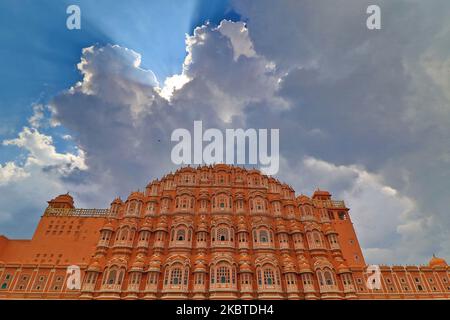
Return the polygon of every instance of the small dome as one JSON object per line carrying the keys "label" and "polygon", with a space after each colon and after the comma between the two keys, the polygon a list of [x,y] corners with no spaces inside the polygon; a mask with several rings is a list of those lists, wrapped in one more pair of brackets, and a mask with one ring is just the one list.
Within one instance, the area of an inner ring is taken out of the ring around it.
{"label": "small dome", "polygon": [[154,254],[150,259],[148,269],[148,271],[159,271],[162,261],[160,255],[156,254]]}
{"label": "small dome", "polygon": [[338,234],[336,230],[334,230],[331,226],[327,224],[327,225],[324,226],[324,234],[327,235],[334,234]]}
{"label": "small dome", "polygon": [[276,226],[276,229],[278,233],[283,232],[287,232],[286,226],[285,226],[284,222],[278,222]]}
{"label": "small dome", "polygon": [[250,258],[248,254],[246,253],[241,253],[241,255],[239,257],[239,261],[242,262],[248,262],[246,263],[250,262]]}
{"label": "small dome", "polygon": [[244,219],[240,219],[238,223],[238,231],[247,231],[247,226]]}
{"label": "small dome", "polygon": [[301,264],[300,262],[299,268],[299,272],[302,273],[312,273],[312,271],[309,264],[307,264],[304,260]]}
{"label": "small dome", "polygon": [[433,256],[429,262],[429,266],[432,267],[444,267],[448,266],[447,262],[443,259],[435,256],[434,254]]}
{"label": "small dome", "polygon": [[246,263],[242,263],[240,266],[240,271],[243,272],[252,272],[252,270],[249,264],[245,262]]}
{"label": "small dome", "polygon": [[127,199],[127,201],[136,200],[142,200],[144,196],[143,193],[136,191],[137,192],[132,192]]}
{"label": "small dome", "polygon": [[303,194],[301,194],[301,195],[297,197],[297,201],[301,204],[312,204],[311,199],[307,196]]}
{"label": "small dome", "polygon": [[74,200],[72,196],[68,193],[66,194],[64,194],[60,195],[49,201],[48,202],[49,205],[55,207],[60,207],[62,204],[65,208],[67,206],[70,208],[74,208]]}
{"label": "small dome", "polygon": [[168,225],[165,217],[163,217],[165,216],[161,217],[157,224],[156,230],[162,230],[166,231],[168,227]]}
{"label": "small dome", "polygon": [[147,231],[151,231],[152,229],[152,222],[148,220],[145,220],[145,221],[140,230],[141,231],[145,230]]}
{"label": "small dome", "polygon": [[68,193],[66,194],[60,195],[55,198],[54,200],[63,202],[64,201],[68,201],[73,202],[73,197]]}
{"label": "small dome", "polygon": [[198,233],[200,231],[204,232],[208,232],[208,227],[206,222],[204,221],[206,220],[201,220],[198,224],[197,229]]}
{"label": "small dome", "polygon": [[143,268],[145,260],[144,256],[141,254],[139,254],[135,259],[135,260],[132,265],[132,269],[139,269]]}
{"label": "small dome", "polygon": [[290,231],[293,233],[301,233],[302,231],[302,230],[298,223],[296,222],[298,221],[293,220],[290,225]]}
{"label": "small dome", "polygon": [[341,263],[337,268],[337,272],[340,273],[350,273],[350,271],[348,267],[349,266],[347,266],[343,263]]}
{"label": "small dome", "polygon": [[324,190],[317,189],[317,191],[316,189],[313,195],[313,198],[319,196],[331,197],[331,195],[328,191]]}
{"label": "small dome", "polygon": [[97,257],[96,257],[92,259],[92,261],[88,267],[87,271],[92,271],[99,272],[101,269],[100,264]]}
{"label": "small dome", "polygon": [[108,223],[104,225],[101,229],[102,230],[108,230],[113,231],[114,229],[113,225],[109,220]]}
{"label": "small dome", "polygon": [[194,269],[195,272],[199,272],[204,271],[206,272],[206,267],[205,263],[201,260],[197,260],[199,261],[196,261]]}

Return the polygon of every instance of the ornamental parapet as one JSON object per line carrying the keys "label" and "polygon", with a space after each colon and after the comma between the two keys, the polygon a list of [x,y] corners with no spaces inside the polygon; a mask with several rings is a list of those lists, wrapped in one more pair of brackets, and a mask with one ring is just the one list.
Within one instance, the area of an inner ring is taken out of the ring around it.
{"label": "ornamental parapet", "polygon": [[47,208],[44,213],[44,216],[67,216],[90,217],[107,217],[111,215],[110,210],[108,209],[93,209],[71,208],[61,208],[47,207]]}

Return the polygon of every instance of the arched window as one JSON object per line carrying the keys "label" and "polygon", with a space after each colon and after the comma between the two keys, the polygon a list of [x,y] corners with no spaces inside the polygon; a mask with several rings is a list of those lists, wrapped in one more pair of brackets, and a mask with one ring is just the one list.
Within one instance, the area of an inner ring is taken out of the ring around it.
{"label": "arched window", "polygon": [[262,267],[259,268],[257,273],[258,281],[258,285],[260,289],[274,289],[279,290],[281,289],[280,280],[280,276],[279,272],[273,265],[267,264]]}
{"label": "arched window", "polygon": [[96,280],[97,276],[97,273],[93,272],[88,272],[88,274],[86,278],[86,283],[89,284],[94,284]]}
{"label": "arched window", "polygon": [[111,231],[107,230],[103,230],[101,233],[101,240],[108,241],[110,239]]}
{"label": "arched window", "polygon": [[323,286],[332,286],[335,284],[333,275],[332,271],[328,268],[324,268],[323,270],[319,270],[317,271],[317,275],[319,282],[320,285]]}
{"label": "arched window", "polygon": [[265,243],[269,242],[269,235],[267,231],[268,230],[260,230],[259,235],[260,241],[261,243]]}
{"label": "arched window", "polygon": [[214,288],[230,287],[235,285],[236,281],[236,268],[231,266],[228,262],[221,262],[216,265],[211,267],[211,278],[210,276],[211,286]]}
{"label": "arched window", "polygon": [[128,209],[128,214],[130,215],[134,215],[136,208],[136,203],[137,202],[133,201],[131,202],[130,203]]}
{"label": "arched window", "polygon": [[139,283],[141,278],[141,274],[137,272],[132,272],[131,274],[130,272],[129,284],[134,285],[140,284]]}
{"label": "arched window", "polygon": [[150,214],[154,214],[156,211],[156,203],[152,201],[148,203],[147,208],[147,213]]}
{"label": "arched window", "polygon": [[320,232],[316,230],[307,233],[308,242],[311,248],[320,248],[323,246],[322,239]]}
{"label": "arched window", "polygon": [[108,277],[107,284],[115,284],[117,274],[117,270],[114,268],[110,270],[109,273]]}
{"label": "arched window", "polygon": [[224,284],[229,283],[230,283],[230,270],[229,268],[225,266],[220,266],[217,271],[217,275],[218,283]]}
{"label": "arched window", "polygon": [[302,212],[304,216],[312,216],[312,210],[310,206],[309,205],[306,205],[302,206]]}
{"label": "arched window", "polygon": [[124,272],[125,272],[123,268],[122,269],[118,269],[118,267],[114,266],[113,266],[109,268],[109,272],[107,272],[107,276],[104,281],[103,283],[109,285],[121,285],[124,277]]}
{"label": "arched window", "polygon": [[275,278],[273,270],[270,268],[265,268],[264,271],[264,284],[268,286],[272,286],[273,285],[275,281],[274,276]]}
{"label": "arched window", "polygon": [[276,201],[274,202],[273,203],[273,208],[274,212],[279,213],[280,211],[280,202]]}
{"label": "arched window", "polygon": [[334,285],[334,281],[333,276],[330,270],[328,269],[327,268],[324,272],[324,278],[326,285]]}
{"label": "arched window", "polygon": [[318,281],[319,279],[319,283],[322,287],[325,284],[324,279],[322,273],[322,272],[320,269],[318,272],[317,270]]}
{"label": "arched window", "polygon": [[179,229],[177,230],[176,239],[178,241],[184,241],[186,236],[186,232],[185,229]]}
{"label": "arched window", "polygon": [[171,235],[170,240],[174,246],[175,245],[177,244],[181,245],[187,241],[191,242],[191,236],[192,234],[191,229],[188,230],[187,226],[183,225],[178,225],[180,226],[173,227],[171,231]]}
{"label": "arched window", "polygon": [[229,241],[229,232],[228,228],[224,227],[221,227],[217,229],[217,240],[220,241]]}
{"label": "arched window", "polygon": [[120,240],[122,241],[126,241],[128,237],[128,232],[129,234],[128,228],[124,227],[126,228],[122,228],[121,233]]}
{"label": "arched window", "polygon": [[171,270],[170,279],[170,284],[173,285],[177,285],[181,284],[182,278],[182,272],[180,268],[174,268]]}
{"label": "arched window", "polygon": [[166,268],[164,278],[164,288],[169,289],[183,289],[183,290],[187,288],[189,273],[189,266],[184,266],[180,263],[176,263],[172,265],[167,267]]}
{"label": "arched window", "polygon": [[139,215],[141,206],[141,203],[135,200],[133,200],[129,202],[128,206],[127,215],[130,216],[135,216]]}
{"label": "arched window", "polygon": [[320,246],[321,246],[321,237],[319,233],[320,232],[314,231],[313,234],[313,238],[315,245]]}
{"label": "arched window", "polygon": [[119,274],[117,281],[117,284],[120,285],[121,285],[124,277],[124,270],[122,269]]}

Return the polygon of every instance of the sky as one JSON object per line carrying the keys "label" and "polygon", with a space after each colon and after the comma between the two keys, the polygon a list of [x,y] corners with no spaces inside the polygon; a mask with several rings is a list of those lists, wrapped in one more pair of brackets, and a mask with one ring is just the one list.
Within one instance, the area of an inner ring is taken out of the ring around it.
{"label": "sky", "polygon": [[[297,193],[311,194],[317,187],[329,190],[335,198],[346,200],[367,262],[389,264],[426,263],[433,253],[450,260],[450,11],[450,3],[445,0],[377,0],[381,10],[381,30],[368,30],[366,9],[373,2],[362,0],[332,0],[228,1],[49,1],[3,0],[0,4],[0,59],[2,63],[0,85],[0,233],[12,238],[30,238],[48,199],[70,190],[78,207],[107,207],[116,196],[126,197],[133,190],[141,189],[150,181],[176,169],[170,160],[171,132],[177,128],[192,129],[194,120],[202,120],[205,128],[278,128],[280,132],[280,170],[276,177],[294,187]],[[68,30],[65,25],[68,4],[78,4],[81,10],[81,30]]]}

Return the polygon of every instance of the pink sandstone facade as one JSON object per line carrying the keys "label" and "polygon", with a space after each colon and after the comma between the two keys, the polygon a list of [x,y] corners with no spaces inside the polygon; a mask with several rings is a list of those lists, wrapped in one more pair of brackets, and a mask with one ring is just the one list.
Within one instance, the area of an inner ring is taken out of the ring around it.
{"label": "pink sandstone facade", "polygon": [[[12,240],[0,235],[0,299],[450,299],[449,267],[443,259],[434,257],[425,266],[380,266],[382,286],[378,289],[368,289],[366,282],[370,274],[366,273],[366,264],[345,202],[333,200],[327,191],[318,190],[310,197],[303,195],[297,196],[291,187],[259,172],[225,165],[186,167],[148,184],[144,192],[132,192],[126,200],[115,199],[109,209],[76,209],[71,195],[61,195],[50,201],[31,240]],[[70,265],[80,266],[80,288],[72,289],[66,285],[71,274],[66,271]]]}

